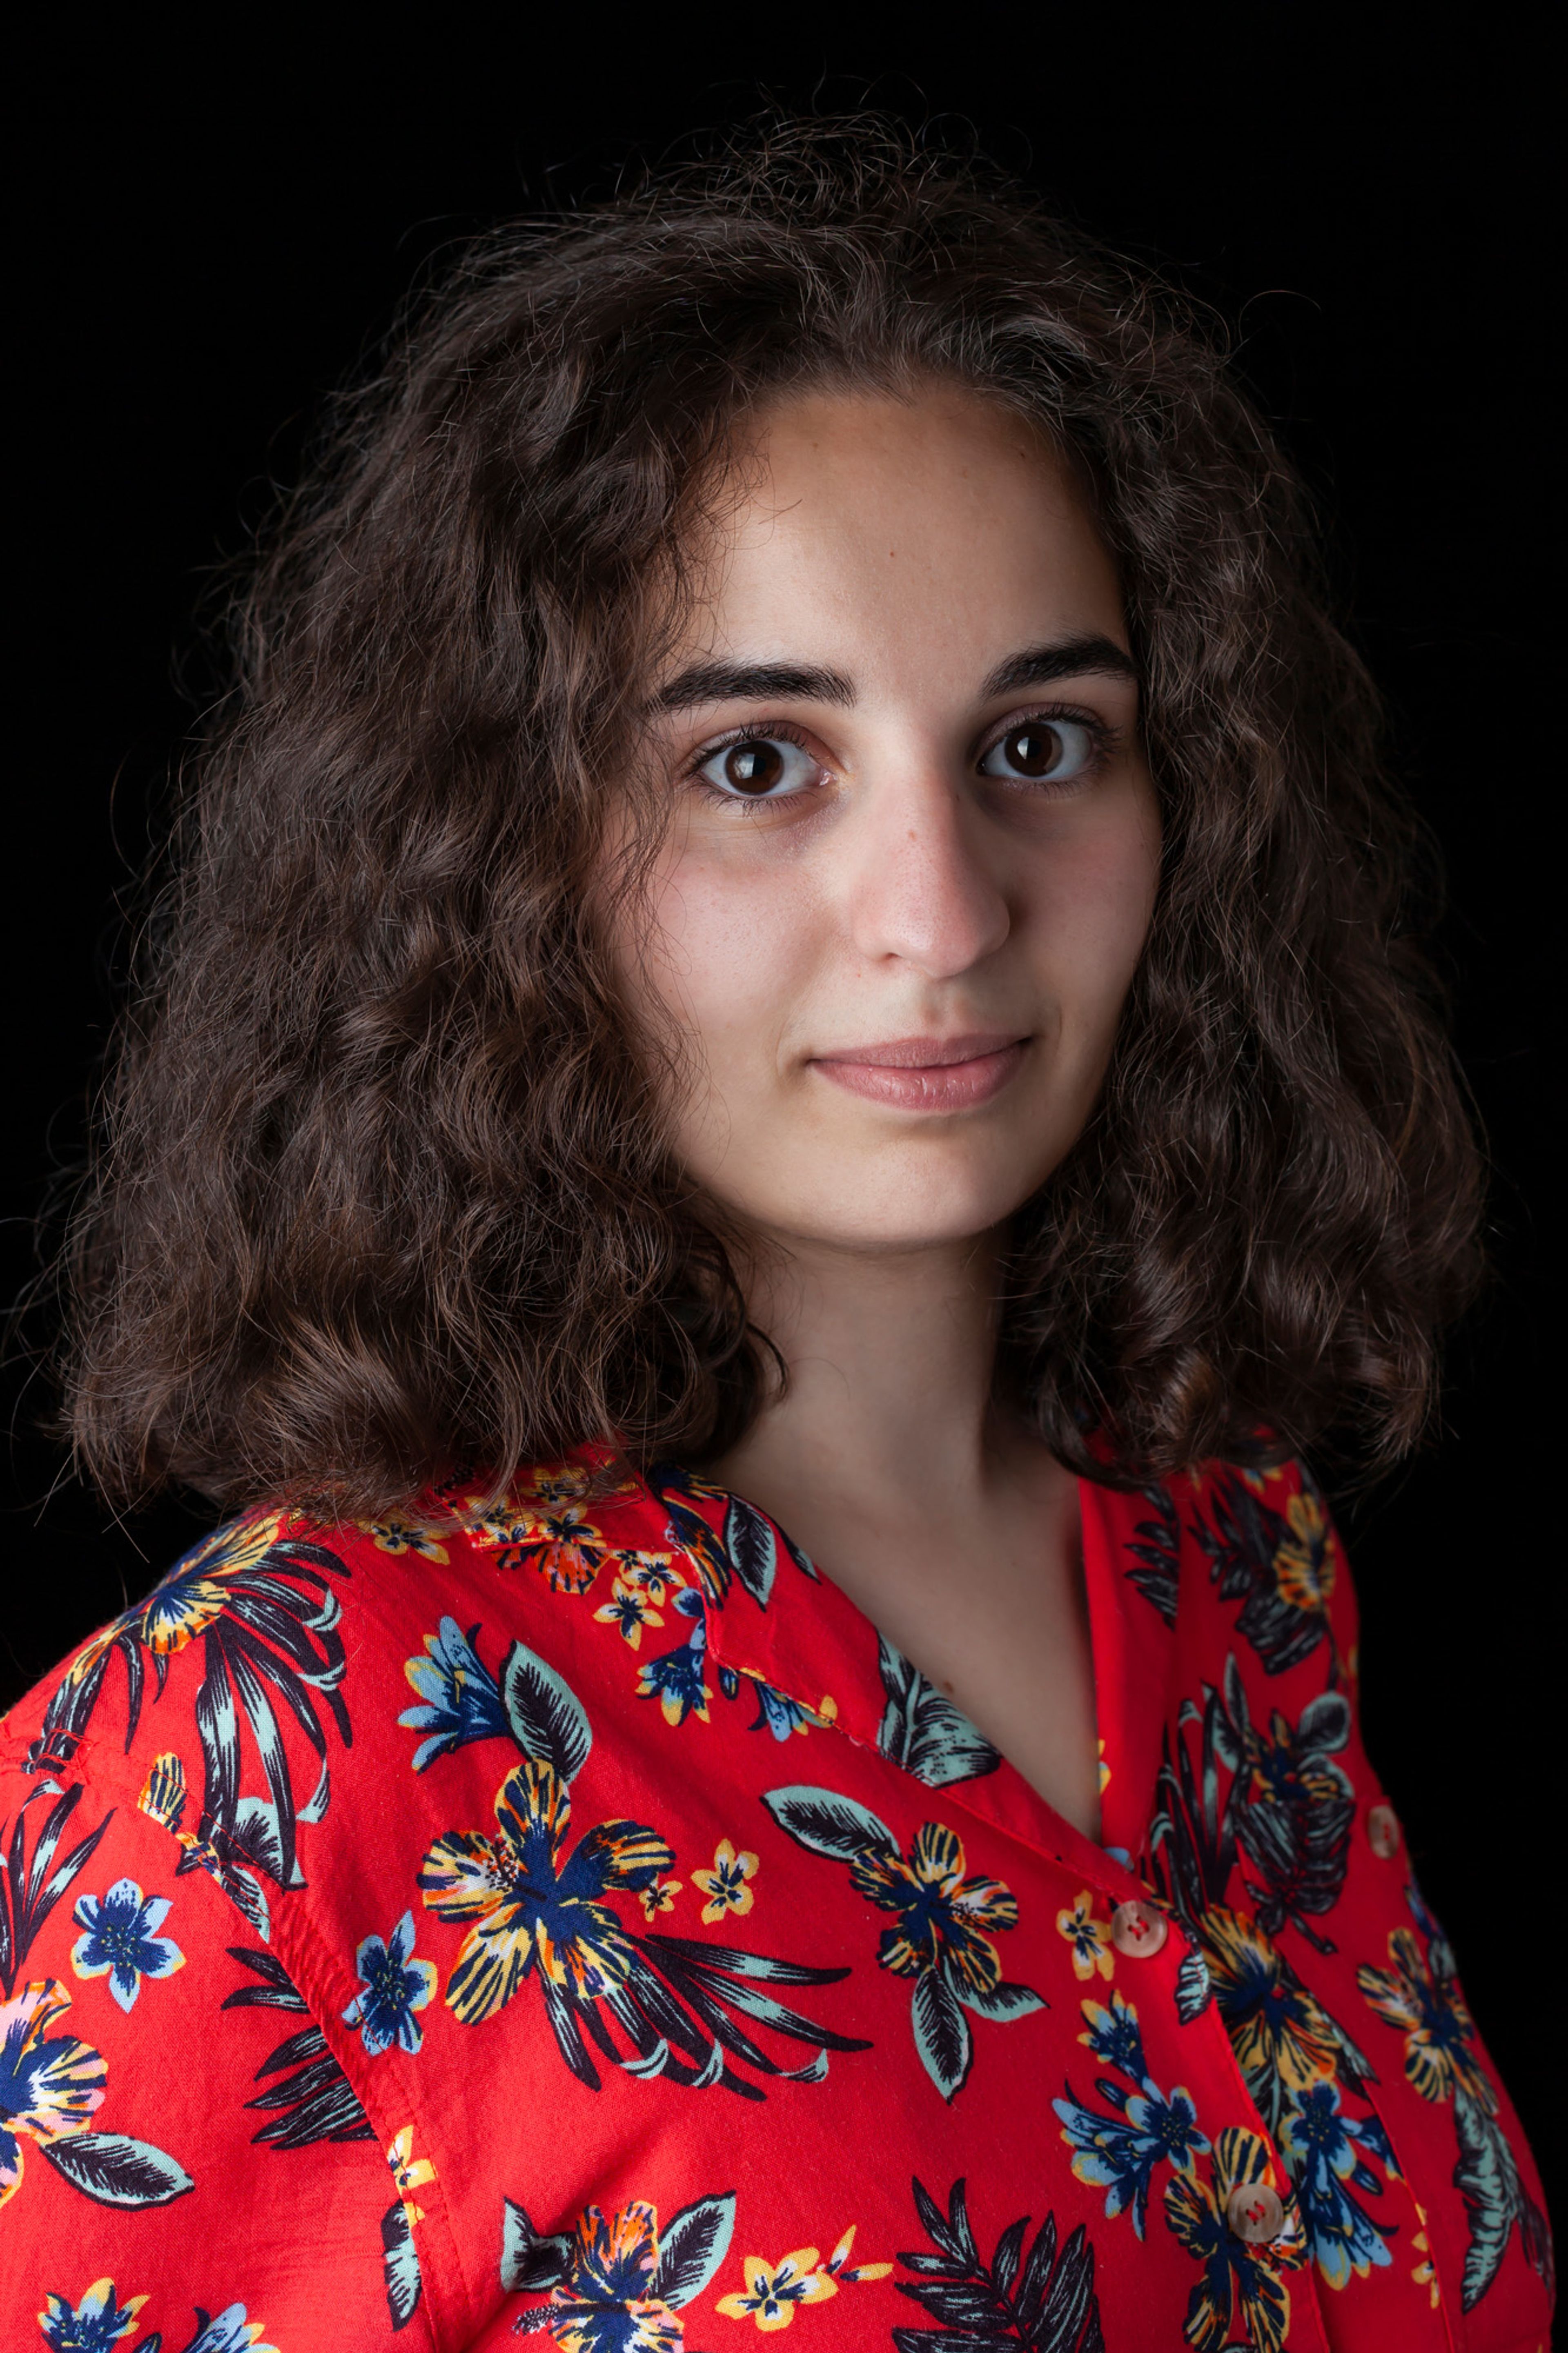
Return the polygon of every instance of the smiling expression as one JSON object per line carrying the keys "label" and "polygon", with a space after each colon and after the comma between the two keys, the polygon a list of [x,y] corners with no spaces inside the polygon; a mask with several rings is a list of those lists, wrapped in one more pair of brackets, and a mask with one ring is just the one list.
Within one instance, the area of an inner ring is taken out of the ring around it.
{"label": "smiling expression", "polygon": [[647,748],[668,813],[643,933],[625,917],[617,945],[624,983],[644,1016],[684,1040],[692,1082],[678,1111],[677,1150],[702,1187],[754,1229],[782,1240],[909,1249],[994,1229],[1044,1182],[1079,1134],[1100,1084],[1152,909],[1161,851],[1156,805],[1137,735],[1137,691],[1115,572],[1064,463],[1024,420],[961,392],[933,387],[914,399],[824,394],[795,397],[755,424],[743,485],[689,625],[650,698]]}

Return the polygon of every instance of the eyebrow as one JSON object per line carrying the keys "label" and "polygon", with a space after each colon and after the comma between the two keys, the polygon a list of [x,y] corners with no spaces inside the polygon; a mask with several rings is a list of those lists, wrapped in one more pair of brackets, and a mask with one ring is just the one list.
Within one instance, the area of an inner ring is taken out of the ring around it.
{"label": "eyebrow", "polygon": [[994,670],[984,683],[983,697],[988,700],[1031,688],[1052,684],[1068,677],[1096,674],[1137,681],[1138,670],[1128,653],[1106,637],[1095,633],[1037,645],[1011,657]]}
{"label": "eyebrow", "polygon": [[[824,666],[711,661],[688,666],[659,688],[649,700],[651,712],[672,712],[726,701],[795,700],[851,707],[858,699],[853,682],[842,673]],[[982,697],[987,700],[1089,673],[1137,680],[1137,668],[1127,652],[1103,635],[1084,635],[1041,644],[1016,653],[992,671],[983,685]]]}
{"label": "eyebrow", "polygon": [[857,700],[854,686],[845,675],[825,667],[773,663],[749,664],[715,661],[693,665],[679,672],[652,695],[649,709],[658,712],[673,712],[728,700],[766,701],[775,699],[802,700],[849,706]]}

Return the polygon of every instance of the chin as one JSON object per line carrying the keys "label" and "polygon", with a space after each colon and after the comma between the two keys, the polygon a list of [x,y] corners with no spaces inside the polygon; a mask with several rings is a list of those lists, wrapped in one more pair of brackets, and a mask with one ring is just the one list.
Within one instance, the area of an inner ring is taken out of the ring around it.
{"label": "chin", "polygon": [[891,1252],[939,1248],[978,1238],[1005,1223],[1043,1182],[1049,1169],[1001,1182],[995,1171],[970,1172],[969,1181],[932,1182],[937,1173],[928,1167],[868,1172],[863,1166],[838,1170],[816,1168],[810,1187],[785,1197],[771,1187],[772,1199],[745,1204],[745,1215],[785,1239],[848,1250]]}

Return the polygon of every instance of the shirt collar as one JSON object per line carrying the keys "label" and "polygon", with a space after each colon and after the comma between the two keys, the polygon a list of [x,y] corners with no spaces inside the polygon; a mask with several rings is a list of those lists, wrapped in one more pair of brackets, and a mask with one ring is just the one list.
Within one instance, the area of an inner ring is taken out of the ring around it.
{"label": "shirt collar", "polygon": [[[712,1668],[746,1675],[793,1701],[812,1719],[900,1764],[897,1721],[907,1696],[909,1670],[864,1614],[757,1506],[689,1473],[662,1464],[639,1483],[649,1505],[664,1516],[666,1542],[689,1557],[706,1599],[706,1641]],[[1100,1738],[1103,1844],[1097,1845],[1054,1810],[1005,1758],[989,1771],[948,1782],[916,1774],[944,1803],[962,1806],[1120,1899],[1143,1891],[1130,1868],[1146,1836],[1167,1701],[1171,1648],[1163,1623],[1142,1625],[1128,1605],[1156,1617],[1124,1574],[1128,1511],[1139,1503],[1080,1481],[1084,1553]]]}

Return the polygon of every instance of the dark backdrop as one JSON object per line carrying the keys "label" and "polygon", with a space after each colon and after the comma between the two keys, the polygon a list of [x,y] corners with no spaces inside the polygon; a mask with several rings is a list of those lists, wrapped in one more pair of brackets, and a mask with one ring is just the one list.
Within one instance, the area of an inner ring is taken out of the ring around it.
{"label": "dark backdrop", "polygon": [[[1325,504],[1350,626],[1392,699],[1401,766],[1446,854],[1452,896],[1441,938],[1460,1046],[1494,1154],[1492,1295],[1454,1346],[1441,1431],[1405,1473],[1346,1514],[1363,1599],[1366,1728],[1432,1901],[1451,1927],[1474,2004],[1546,2166],[1556,2158],[1541,1968],[1563,1978],[1544,1921],[1562,1867],[1551,1771],[1562,1700],[1549,1618],[1563,1547],[1544,1508],[1552,1432],[1542,1411],[1540,1207],[1546,1170],[1537,1011],[1552,873],[1536,830],[1542,776],[1559,766],[1559,709],[1538,681],[1543,369],[1534,166],[1543,64],[1470,13],[1385,17],[1376,41],[1317,12],[1258,9],[1236,19],[1096,12],[1111,32],[1047,5],[1028,15],[957,11],[963,31],[868,10],[752,41],[701,13],[583,12],[584,33],[451,11],[439,32],[320,33],[276,10],[252,24],[251,50],[201,48],[209,33],[89,37],[73,13],[29,81],[30,168],[6,252],[25,417],[7,455],[35,525],[11,565],[28,649],[13,689],[11,742],[31,742],[6,801],[5,1298],[29,1280],[39,1206],[82,1156],[89,1097],[122,957],[117,913],[157,824],[167,770],[210,675],[188,620],[216,557],[235,549],[291,467],[320,396],[359,360],[425,262],[494,216],[605,190],[627,157],[657,155],[694,128],[744,120],[765,94],[799,107],[875,101],[912,118],[957,118],[1066,213],[1173,272],[1231,321],[1243,368]],[[204,1523],[174,1502],[126,1524],[71,1483],[37,1421],[46,1398],[19,1359],[11,1367],[0,1559],[0,1699],[8,1700],[156,1575]]]}

